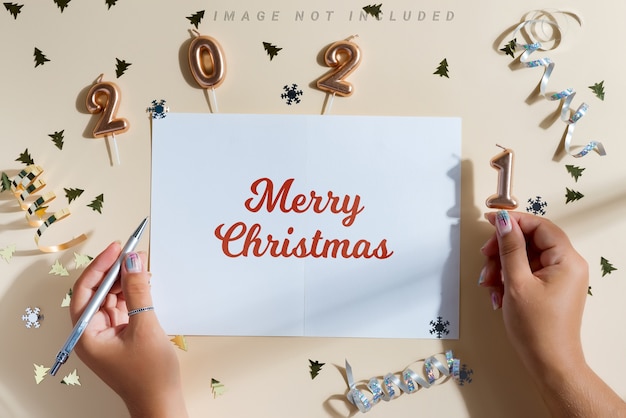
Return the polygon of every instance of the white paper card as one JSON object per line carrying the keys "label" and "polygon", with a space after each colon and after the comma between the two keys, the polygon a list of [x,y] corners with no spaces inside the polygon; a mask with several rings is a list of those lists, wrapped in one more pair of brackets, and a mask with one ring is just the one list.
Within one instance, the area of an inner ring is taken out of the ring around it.
{"label": "white paper card", "polygon": [[167,334],[208,335],[365,337],[388,338],[459,338],[459,228],[461,121],[457,118],[286,115],[170,114],[153,122],[151,238],[150,255],[154,304]]}

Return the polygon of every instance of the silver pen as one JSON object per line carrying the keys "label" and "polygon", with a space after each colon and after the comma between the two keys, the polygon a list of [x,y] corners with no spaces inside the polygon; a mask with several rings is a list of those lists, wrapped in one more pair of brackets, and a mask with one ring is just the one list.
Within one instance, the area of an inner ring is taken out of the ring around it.
{"label": "silver pen", "polygon": [[118,258],[108,271],[99,287],[86,307],[63,346],[57,355],[56,360],[49,373],[54,376],[62,364],[66,362],[71,352],[82,335],[94,315],[101,306],[114,283],[118,278],[122,263],[126,255],[134,250],[140,238],[144,231],[148,221],[146,217],[129,239],[123,248]]}

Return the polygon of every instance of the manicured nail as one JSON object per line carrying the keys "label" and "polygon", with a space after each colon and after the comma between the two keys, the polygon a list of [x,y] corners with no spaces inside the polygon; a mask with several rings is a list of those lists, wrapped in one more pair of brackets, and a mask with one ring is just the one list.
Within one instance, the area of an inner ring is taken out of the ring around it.
{"label": "manicured nail", "polygon": [[127,255],[125,262],[126,264],[126,270],[130,273],[137,273],[142,271],[142,264],[141,259],[137,253],[132,252]]}
{"label": "manicured nail", "polygon": [[504,210],[497,211],[495,224],[497,232],[501,237],[511,232],[512,228],[511,220],[508,212]]}
{"label": "manicured nail", "polygon": [[478,282],[479,287],[480,286],[484,283],[485,279],[486,270],[486,266],[484,266],[481,271],[480,274]]}
{"label": "manicured nail", "polygon": [[492,306],[493,310],[496,310],[500,308],[501,306],[501,298],[499,292],[498,292],[494,290],[491,293],[491,298]]}

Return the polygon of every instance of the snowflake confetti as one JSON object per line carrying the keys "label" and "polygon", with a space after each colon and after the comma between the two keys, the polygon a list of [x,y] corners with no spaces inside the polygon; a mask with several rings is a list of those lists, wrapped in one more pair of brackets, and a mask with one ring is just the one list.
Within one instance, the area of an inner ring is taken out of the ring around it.
{"label": "snowflake confetti", "polygon": [[281,98],[286,100],[287,105],[291,105],[294,103],[299,104],[301,101],[299,97],[303,95],[303,91],[298,89],[298,84],[292,84],[291,86],[287,85],[283,86],[284,93],[281,94]]}
{"label": "snowflake confetti", "polygon": [[449,334],[448,326],[450,325],[450,321],[444,321],[442,317],[438,316],[436,320],[430,321],[431,328],[428,333],[436,335],[436,338],[442,338],[443,335]]}
{"label": "snowflake confetti", "polygon": [[37,307],[33,308],[29,307],[25,309],[25,313],[22,317],[22,319],[25,323],[26,328],[40,328],[40,323],[44,318],[40,311],[40,308]]}
{"label": "snowflake confetti", "polygon": [[545,215],[546,213],[545,209],[547,206],[547,202],[543,201],[541,197],[539,196],[538,196],[534,199],[528,199],[528,204],[530,204],[526,207],[526,211],[535,215]]}
{"label": "snowflake confetti", "polygon": [[147,108],[147,112],[151,113],[152,119],[162,119],[166,117],[166,113],[169,112],[169,107],[165,107],[166,100],[160,99],[162,100],[154,100],[151,102],[151,106]]}
{"label": "snowflake confetti", "polygon": [[461,386],[465,386],[463,385],[468,384],[472,383],[472,381],[473,369],[468,368],[467,364],[463,364],[460,369],[459,371],[459,375],[457,381],[460,387]]}

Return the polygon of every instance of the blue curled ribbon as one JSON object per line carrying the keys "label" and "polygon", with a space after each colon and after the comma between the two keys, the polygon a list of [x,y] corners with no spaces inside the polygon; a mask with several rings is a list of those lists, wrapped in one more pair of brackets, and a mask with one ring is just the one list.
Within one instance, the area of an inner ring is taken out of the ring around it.
{"label": "blue curled ribbon", "polygon": [[[520,58],[520,62],[528,68],[544,67],[544,73],[541,79],[539,86],[540,95],[551,101],[562,101],[561,108],[560,119],[567,124],[567,129],[564,141],[564,147],[567,153],[574,157],[579,158],[585,156],[594,149],[601,156],[607,155],[605,149],[601,142],[595,141],[591,141],[580,151],[574,154],[571,150],[571,144],[576,124],[586,113],[590,106],[583,102],[573,114],[571,114],[571,104],[576,94],[574,88],[568,88],[559,92],[550,94],[546,93],[547,84],[556,64],[548,57],[532,60],[529,56],[538,50],[542,50],[542,46],[540,42],[536,42],[529,44],[521,44],[516,41],[516,46],[522,47],[524,51]],[[513,38],[523,28],[528,25],[538,23],[552,25],[555,29],[559,29],[558,23],[543,19],[530,19],[519,24],[515,29],[513,33]]]}
{"label": "blue curled ribbon", "polygon": [[399,377],[392,373],[385,374],[382,384],[376,377],[372,377],[367,384],[367,386],[372,396],[367,396],[364,392],[357,388],[357,384],[354,380],[352,368],[346,359],[346,372],[349,390],[346,396],[349,401],[358,408],[360,412],[366,413],[381,400],[389,401],[400,396],[402,391],[408,394],[417,392],[419,387],[428,388],[432,386],[437,380],[443,378],[444,381],[451,377],[458,382],[460,374],[460,360],[453,357],[453,352],[450,350],[445,353],[446,359],[446,366],[441,362],[434,355],[424,360],[424,374],[425,378],[420,375],[409,368],[407,368],[401,373]]}

